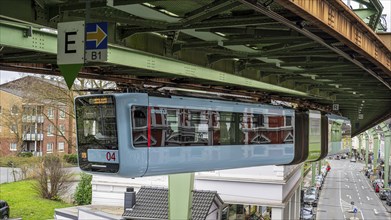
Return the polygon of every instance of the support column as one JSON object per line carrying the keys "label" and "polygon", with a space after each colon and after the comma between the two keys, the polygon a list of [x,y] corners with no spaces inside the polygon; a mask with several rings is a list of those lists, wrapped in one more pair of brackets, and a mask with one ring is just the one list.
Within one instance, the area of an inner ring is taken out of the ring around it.
{"label": "support column", "polygon": [[279,207],[272,207],[271,214],[271,220],[283,220],[284,209]]}
{"label": "support column", "polygon": [[384,186],[385,188],[389,188],[388,179],[389,181],[389,160],[390,154],[391,136],[391,131],[386,123],[382,123],[381,126],[384,133],[385,141],[385,147],[384,164],[385,168],[384,169]]}
{"label": "support column", "polygon": [[315,182],[316,170],[316,164],[315,162],[311,162],[311,169],[312,173],[311,180],[311,186],[315,186]]}
{"label": "support column", "polygon": [[191,214],[192,200],[192,193],[194,186],[194,173],[187,173],[183,174],[177,174],[169,175],[169,220],[182,219],[187,220],[192,218]]}
{"label": "support column", "polygon": [[365,166],[366,170],[368,168],[369,152],[369,136],[367,132],[363,133],[365,134],[365,145],[366,149],[365,153],[366,151],[365,160]]}
{"label": "support column", "polygon": [[294,212],[293,219],[299,219],[299,217],[297,213],[300,212],[300,187],[298,187],[295,192],[294,199],[295,197],[294,208],[295,209]]}
{"label": "support column", "polygon": [[374,149],[374,159],[373,164],[375,169],[376,169],[378,161],[379,152],[380,140],[377,132],[375,131],[373,131],[373,135]]}
{"label": "support column", "polygon": [[318,175],[322,174],[321,173],[322,163],[322,161],[318,161]]}
{"label": "support column", "polygon": [[362,142],[362,135],[361,133],[358,137],[359,141],[359,145],[358,154],[360,158],[361,156]]}

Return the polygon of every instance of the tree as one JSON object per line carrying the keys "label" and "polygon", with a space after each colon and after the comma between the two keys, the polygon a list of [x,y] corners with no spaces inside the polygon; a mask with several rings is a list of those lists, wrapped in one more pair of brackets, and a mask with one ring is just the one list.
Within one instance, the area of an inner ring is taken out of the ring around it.
{"label": "tree", "polygon": [[60,200],[60,196],[66,193],[70,188],[72,179],[72,175],[68,169],[64,169],[63,163],[59,157],[54,155],[48,155],[43,157],[41,162],[36,169],[36,174],[34,178],[36,181],[32,188],[37,192],[40,197],[47,199],[56,200]]}
{"label": "tree", "polygon": [[15,147],[15,151],[18,155],[22,150],[23,143],[22,120],[22,115],[19,103],[22,101],[18,100],[14,100],[14,102],[9,104],[12,104],[8,106],[0,106],[2,107],[0,117],[0,124],[2,128],[0,128],[5,130],[3,132],[9,134],[5,137],[11,146],[9,147],[11,148]]}
{"label": "tree", "polygon": [[[17,126],[16,132],[13,135],[18,142],[18,151],[23,151],[23,135],[31,133],[36,134],[41,134],[50,133],[56,139],[53,142],[53,152],[59,148],[59,142],[66,142],[68,147],[68,153],[73,153],[76,145],[75,140],[76,135],[75,128],[74,99],[77,95],[86,94],[85,90],[90,88],[99,89],[111,88],[116,87],[114,83],[106,81],[81,79],[77,80],[74,86],[75,90],[69,90],[63,80],[58,77],[40,77],[42,78],[28,76],[23,80],[18,80],[2,85],[2,87],[14,91],[21,97],[22,101],[18,107],[21,111],[17,116],[10,117],[6,114],[1,114],[8,123],[3,123],[10,129]],[[28,122],[22,120],[22,116],[27,117],[32,116],[43,117],[45,122],[45,126],[41,123]],[[59,118],[64,120],[59,121]]]}

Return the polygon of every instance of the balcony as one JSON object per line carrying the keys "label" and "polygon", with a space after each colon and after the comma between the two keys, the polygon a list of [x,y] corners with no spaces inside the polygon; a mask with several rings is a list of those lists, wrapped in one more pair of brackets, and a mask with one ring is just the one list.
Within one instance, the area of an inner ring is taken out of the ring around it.
{"label": "balcony", "polygon": [[23,114],[22,121],[22,122],[29,123],[43,123],[44,121],[44,117],[42,115],[38,116],[24,115]]}
{"label": "balcony", "polygon": [[23,141],[42,141],[43,139],[43,135],[42,133],[36,134],[32,134],[26,133],[28,134],[23,134]]}

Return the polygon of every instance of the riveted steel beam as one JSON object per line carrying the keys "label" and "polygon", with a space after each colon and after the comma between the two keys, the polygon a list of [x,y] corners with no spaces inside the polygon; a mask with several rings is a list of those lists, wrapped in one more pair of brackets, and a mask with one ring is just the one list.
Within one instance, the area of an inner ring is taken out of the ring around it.
{"label": "riveted steel beam", "polygon": [[198,21],[200,21],[208,18],[225,11],[236,7],[242,4],[240,3],[235,0],[218,0],[197,9],[186,14],[186,17],[179,21],[184,25],[182,26],[187,26]]}
{"label": "riveted steel beam", "polygon": [[[306,97],[311,96],[309,93],[298,91],[267,83],[207,68],[184,62],[144,52],[132,49],[111,45],[109,45],[108,52],[108,59],[107,63],[113,65],[119,65],[134,68],[138,68],[165,73],[188,78],[193,78],[233,85],[274,92],[284,93],[289,95],[302,96]],[[57,54],[57,35],[33,28],[33,33],[31,37],[26,37],[24,32],[30,28],[25,26],[3,21],[0,21],[0,46],[10,47],[51,54]]]}
{"label": "riveted steel beam", "polygon": [[[370,60],[387,74],[391,77],[391,53],[389,45],[385,45],[373,31],[347,6],[341,1],[315,0],[307,1],[309,0],[288,0],[276,0],[280,5],[290,10],[315,24],[320,28],[359,53]],[[352,59],[348,59],[375,77],[391,90],[391,86],[380,78],[376,74],[366,68],[361,64]],[[337,53],[343,55],[338,50]]]}

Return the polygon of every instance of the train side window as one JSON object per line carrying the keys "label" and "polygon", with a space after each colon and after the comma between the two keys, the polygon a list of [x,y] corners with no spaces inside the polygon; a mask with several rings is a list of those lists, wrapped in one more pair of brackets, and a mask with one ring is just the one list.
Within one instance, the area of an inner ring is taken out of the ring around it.
{"label": "train side window", "polygon": [[148,143],[147,124],[148,123],[147,118],[147,107],[143,106],[133,106],[132,109],[131,114],[132,126],[132,130],[133,146],[138,147],[147,147]]}
{"label": "train side window", "polygon": [[285,116],[285,126],[292,126],[292,117],[290,116]]}

